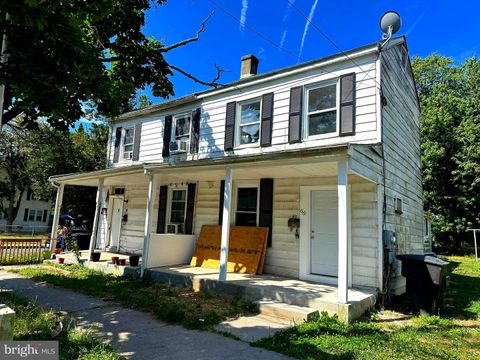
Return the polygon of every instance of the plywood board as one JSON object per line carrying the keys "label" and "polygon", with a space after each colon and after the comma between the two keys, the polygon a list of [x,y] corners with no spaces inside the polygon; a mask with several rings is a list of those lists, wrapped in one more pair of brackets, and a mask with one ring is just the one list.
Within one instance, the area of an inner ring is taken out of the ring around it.
{"label": "plywood board", "polygon": [[[227,271],[234,272],[255,274],[262,273],[268,235],[268,228],[264,227],[231,226],[230,230],[229,251]],[[202,227],[195,251],[191,264],[193,266],[218,269],[220,265],[221,231],[222,226],[210,225],[204,225]]]}

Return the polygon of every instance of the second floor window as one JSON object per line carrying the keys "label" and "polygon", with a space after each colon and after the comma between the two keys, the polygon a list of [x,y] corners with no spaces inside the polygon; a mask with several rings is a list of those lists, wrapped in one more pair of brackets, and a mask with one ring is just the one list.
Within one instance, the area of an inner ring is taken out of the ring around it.
{"label": "second floor window", "polygon": [[307,88],[306,93],[306,133],[307,137],[321,135],[329,133],[333,133],[337,131],[337,83],[331,83],[323,85]]}
{"label": "second floor window", "polygon": [[173,117],[172,122],[171,147],[172,152],[187,152],[189,145],[190,141],[191,121],[191,114],[181,114]]}
{"label": "second floor window", "polygon": [[131,160],[133,156],[134,140],[134,128],[125,128],[124,132],[123,143],[123,159],[126,160]]}
{"label": "second floor window", "polygon": [[257,100],[250,101],[239,104],[239,109],[236,133],[237,135],[237,146],[249,144],[253,144],[258,143],[260,135],[260,122],[261,106],[261,102],[258,98]]}

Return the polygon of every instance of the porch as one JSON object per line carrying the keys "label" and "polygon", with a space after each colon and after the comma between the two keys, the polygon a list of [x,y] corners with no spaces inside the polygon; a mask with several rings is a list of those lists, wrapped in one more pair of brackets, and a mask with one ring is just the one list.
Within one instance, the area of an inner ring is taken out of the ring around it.
{"label": "porch", "polygon": [[331,315],[337,314],[344,321],[349,322],[362,316],[367,310],[372,309],[376,301],[376,289],[360,289],[352,288],[348,289],[348,303],[339,303],[337,286],[272,275],[254,275],[228,272],[228,281],[219,281],[219,270],[196,267],[185,265],[157,267],[147,269],[146,276],[152,280],[177,286],[192,288],[197,291],[206,291],[227,293],[253,301],[263,301],[287,304],[307,308],[321,312],[325,311]]}

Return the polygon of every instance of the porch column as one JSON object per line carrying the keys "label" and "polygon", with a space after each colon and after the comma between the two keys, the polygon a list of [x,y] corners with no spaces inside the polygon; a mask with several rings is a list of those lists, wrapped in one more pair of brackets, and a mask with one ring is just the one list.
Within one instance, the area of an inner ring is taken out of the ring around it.
{"label": "porch column", "polygon": [[347,169],[346,160],[340,160],[338,163],[338,185],[337,183],[338,191],[338,302],[344,304],[348,302],[348,224],[348,190]]}
{"label": "porch column", "polygon": [[219,281],[226,281],[227,274],[228,256],[229,239],[231,216],[231,206],[232,184],[232,171],[230,167],[226,167],[225,180],[223,209],[222,220],[221,246],[220,257],[220,266]]}
{"label": "porch column", "polygon": [[97,238],[99,223],[102,203],[103,195],[104,178],[99,178],[97,187],[98,187],[96,199],[96,207],[93,224],[92,231],[89,248],[89,261],[92,261],[92,255],[95,249]]}
{"label": "porch column", "polygon": [[150,244],[151,228],[154,204],[156,195],[157,182],[154,175],[150,171],[145,171],[145,173],[149,178],[149,184],[147,198],[146,214],[145,218],[144,233],[144,238],[142,250],[141,271],[140,277],[144,277],[144,273],[147,268],[148,256],[149,248]]}
{"label": "porch column", "polygon": [[50,251],[51,249],[52,252],[56,245],[57,232],[57,228],[59,223],[59,219],[63,200],[64,186],[64,184],[61,184],[57,186],[57,192],[55,206],[54,210],[54,214],[51,232]]}

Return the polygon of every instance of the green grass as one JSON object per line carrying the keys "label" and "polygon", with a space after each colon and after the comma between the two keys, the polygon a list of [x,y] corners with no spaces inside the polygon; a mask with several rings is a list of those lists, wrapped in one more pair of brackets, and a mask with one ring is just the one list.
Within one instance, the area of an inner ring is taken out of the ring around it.
{"label": "green grass", "polygon": [[348,325],[340,322],[337,318],[322,314],[319,319],[280,332],[271,338],[260,340],[255,345],[301,359],[441,359],[480,359],[480,262],[476,263],[473,257],[450,257],[449,285],[445,298],[445,311],[443,317],[431,316],[414,317],[407,321],[378,320],[358,322]]}
{"label": "green grass", "polygon": [[449,275],[449,282],[445,298],[445,315],[451,317],[462,319],[475,319],[480,320],[480,259],[477,263],[474,256],[468,256],[462,257],[456,256],[447,257],[450,262]]}
{"label": "green grass", "polygon": [[48,233],[44,233],[36,234],[32,236],[32,234],[27,232],[28,233],[14,233],[0,232],[0,238],[37,238],[44,239],[49,237],[51,235]]}
{"label": "green grass", "polygon": [[31,302],[11,292],[2,291],[0,294],[0,303],[3,303],[15,310],[14,335],[14,340],[53,340],[59,341],[60,359],[65,360],[81,359],[82,360],[92,359],[103,360],[119,360],[124,358],[117,354],[111,345],[103,343],[98,340],[99,333],[91,331],[82,331],[75,329],[73,319],[67,315],[55,313],[51,311],[44,311]]}
{"label": "green grass", "polygon": [[189,289],[175,287],[139,279],[115,276],[106,274],[77,265],[65,267],[53,265],[46,267],[30,267],[17,270],[11,270],[29,278],[35,278],[58,286],[67,288],[106,300],[115,301],[127,307],[151,313],[162,320],[175,323],[180,323],[188,328],[208,329],[227,318],[247,313],[251,313],[254,309],[251,303],[245,301],[232,296],[212,294],[203,292],[195,292]]}

